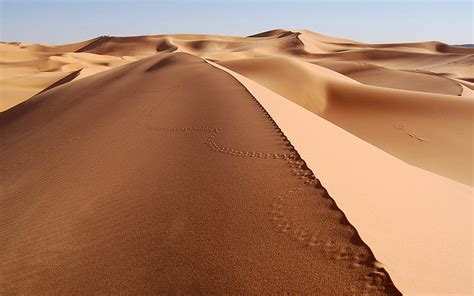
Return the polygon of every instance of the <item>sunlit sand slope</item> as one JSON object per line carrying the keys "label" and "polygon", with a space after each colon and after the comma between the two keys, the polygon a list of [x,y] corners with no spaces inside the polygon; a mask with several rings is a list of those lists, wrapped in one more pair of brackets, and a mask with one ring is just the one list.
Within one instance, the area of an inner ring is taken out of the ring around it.
{"label": "sunlit sand slope", "polygon": [[472,295],[472,248],[473,191],[470,187],[410,165],[361,140],[340,128],[293,103],[260,85],[223,67],[242,82],[276,121],[310,168],[316,173],[351,223],[356,226],[359,233],[391,276],[398,289],[405,295]]}

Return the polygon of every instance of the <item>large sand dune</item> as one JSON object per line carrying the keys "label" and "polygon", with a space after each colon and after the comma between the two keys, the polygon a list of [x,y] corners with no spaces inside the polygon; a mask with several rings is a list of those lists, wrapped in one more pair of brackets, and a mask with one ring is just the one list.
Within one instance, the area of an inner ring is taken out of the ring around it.
{"label": "large sand dune", "polygon": [[[8,292],[24,294],[119,293],[308,293],[343,295],[347,294],[448,293],[469,294],[472,287],[472,238],[473,134],[474,90],[473,49],[436,42],[388,44],[369,44],[328,36],[305,30],[290,31],[279,29],[244,37],[196,34],[179,34],[124,37],[104,36],[72,44],[54,46],[13,42],[0,43],[0,120],[2,162],[0,180],[1,195],[0,202],[0,287]],[[440,274],[457,278],[443,282]],[[437,264],[428,264],[440,256]]]}
{"label": "large sand dune", "polygon": [[294,292],[343,294],[368,292],[375,294],[396,293],[385,271],[377,266],[373,255],[273,121],[260,105],[236,79],[196,57],[180,53],[153,57],[47,91],[1,115],[3,163],[1,184],[7,198],[2,199],[2,235],[0,264],[5,285],[11,290],[26,294],[130,292],[144,294],[163,292],[231,292],[235,293]]}
{"label": "large sand dune", "polygon": [[358,232],[368,244],[389,273],[399,289],[406,295],[469,295],[472,291],[472,260],[465,260],[472,257],[473,246],[472,242],[473,192],[471,187],[409,165],[365,142],[332,124],[283,98],[258,84],[230,70],[223,68],[239,79],[256,97],[262,105],[277,122],[284,133],[289,136],[293,144],[307,164],[318,176],[351,222],[357,225]]}

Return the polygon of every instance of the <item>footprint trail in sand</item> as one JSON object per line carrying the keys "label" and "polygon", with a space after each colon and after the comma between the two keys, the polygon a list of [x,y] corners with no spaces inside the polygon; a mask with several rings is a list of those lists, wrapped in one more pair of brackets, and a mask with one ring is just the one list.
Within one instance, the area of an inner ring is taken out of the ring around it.
{"label": "footprint trail in sand", "polygon": [[[372,253],[269,115],[252,95],[233,77],[194,56],[179,53],[155,56],[47,91],[19,106],[0,115],[0,128],[5,137],[5,169],[15,171],[0,178],[7,197],[1,206],[4,212],[0,219],[4,239],[0,244],[0,268],[4,285],[9,291],[51,293],[184,293],[304,293],[346,295],[357,294],[398,294],[388,275],[377,263]],[[30,170],[13,170],[25,159],[31,159]],[[72,143],[55,150],[65,139],[74,139]]]}

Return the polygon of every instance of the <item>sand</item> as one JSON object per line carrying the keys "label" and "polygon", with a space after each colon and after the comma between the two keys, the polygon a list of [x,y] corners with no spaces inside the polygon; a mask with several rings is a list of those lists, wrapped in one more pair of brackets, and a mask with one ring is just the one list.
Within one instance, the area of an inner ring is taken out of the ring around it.
{"label": "sand", "polygon": [[[350,132],[358,137],[411,164],[468,185],[474,185],[472,152],[474,148],[472,138],[473,89],[474,73],[472,67],[474,49],[452,46],[439,42],[431,42],[388,44],[369,44],[328,36],[305,30],[290,31],[279,29],[244,37],[196,34],[177,34],[124,37],[104,36],[69,45],[49,46],[36,44],[8,43],[0,44],[1,69],[0,82],[2,98],[0,112],[20,103],[53,84],[58,85],[71,79],[79,79],[159,53],[184,52],[214,61],[255,81]],[[341,77],[358,84],[340,86]],[[446,101],[449,107],[444,110]],[[78,75],[73,72],[81,70]]]}
{"label": "sand", "polygon": [[245,76],[272,90],[376,146],[409,163],[466,184],[473,185],[473,120],[474,101],[472,97],[451,96],[371,86],[363,84],[322,67],[287,58],[273,57],[265,58],[242,59],[222,62],[218,63]]}
{"label": "sand", "polygon": [[0,291],[24,294],[195,293],[303,293],[337,295],[356,294],[472,294],[472,238],[474,73],[472,67],[474,50],[435,42],[388,44],[367,44],[308,31],[279,29],[244,37],[197,34],[176,34],[125,37],[103,36],[77,43],[57,46],[0,42],[0,123],[2,162],[0,180],[0,231],[5,239],[0,241]]}
{"label": "sand", "polygon": [[407,164],[377,148],[370,145],[327,121],[296,105],[254,82],[234,72],[227,70],[244,84],[276,121],[310,168],[316,173],[351,223],[355,225],[362,239],[367,242],[376,257],[390,274],[400,291],[408,295],[470,295],[472,291],[472,256],[473,244],[472,240],[473,194],[472,187],[464,185]]}
{"label": "sand", "polygon": [[247,90],[231,76],[196,57],[183,53],[152,57],[106,72],[54,88],[4,113],[0,116],[4,164],[1,182],[6,198],[2,199],[2,236],[0,261],[4,286],[20,294],[121,293],[275,293],[292,292],[330,294],[370,293],[374,294],[397,293],[385,269],[377,267],[373,254],[309,170],[275,123]]}

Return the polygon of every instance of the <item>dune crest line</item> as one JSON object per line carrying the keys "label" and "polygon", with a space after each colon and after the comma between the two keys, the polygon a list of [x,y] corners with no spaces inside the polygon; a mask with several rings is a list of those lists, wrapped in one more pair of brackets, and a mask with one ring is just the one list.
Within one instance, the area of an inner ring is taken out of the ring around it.
{"label": "dune crest line", "polygon": [[[287,234],[297,242],[309,247],[316,247],[326,256],[332,259],[347,261],[353,269],[363,265],[376,269],[365,278],[368,282],[367,289],[364,293],[370,293],[391,282],[390,277],[377,261],[372,253],[368,256],[362,252],[358,252],[349,246],[339,250],[332,239],[321,240],[317,233],[296,222],[284,211],[291,200],[291,196],[301,191],[305,185],[316,189],[319,196],[328,200],[330,204],[330,209],[340,211],[336,204],[320,181],[308,167],[270,115],[252,94],[235,77],[216,67],[215,68],[228,75],[244,89],[251,100],[272,124],[289,149],[295,151],[290,153],[278,153],[251,151],[244,151],[216,144],[216,137],[223,128],[207,126],[187,127],[157,127],[152,125],[149,119],[153,117],[154,111],[163,104],[170,95],[180,88],[181,84],[172,87],[155,108],[146,113],[145,127],[149,130],[155,132],[171,132],[175,133],[188,132],[206,132],[210,134],[205,143],[211,151],[241,157],[253,157],[266,159],[283,160],[287,163],[292,175],[303,180],[303,183],[292,188],[274,198],[270,212],[276,230]],[[362,240],[356,231],[350,240],[358,244],[363,244]],[[169,62],[165,59],[152,66],[148,69],[156,69]],[[339,222],[344,225],[351,225],[343,213]],[[390,294],[400,293],[392,286]]]}

